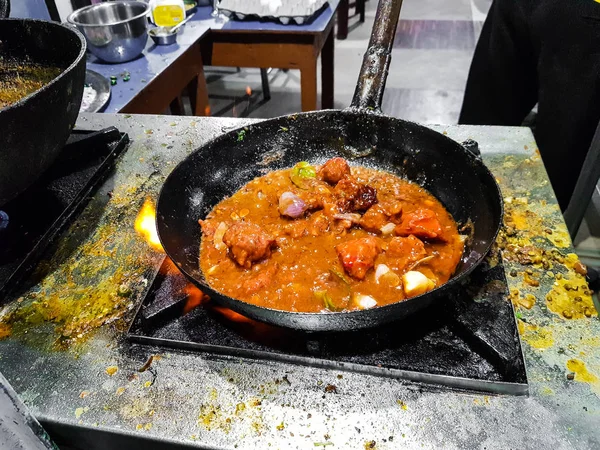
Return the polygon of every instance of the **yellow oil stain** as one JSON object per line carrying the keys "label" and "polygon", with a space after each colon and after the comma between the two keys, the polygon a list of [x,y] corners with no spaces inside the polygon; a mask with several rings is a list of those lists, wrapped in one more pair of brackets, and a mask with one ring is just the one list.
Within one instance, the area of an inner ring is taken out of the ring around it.
{"label": "yellow oil stain", "polygon": [[0,324],[0,340],[9,337],[11,334],[11,327],[9,324],[1,323]]}
{"label": "yellow oil stain", "polygon": [[[567,361],[566,365],[568,369],[574,374],[574,381],[585,383],[589,384],[591,389],[596,395],[600,396],[600,380],[599,376],[592,372],[586,365],[583,361],[574,358]],[[598,369],[600,369],[600,366],[594,366]]]}
{"label": "yellow oil stain", "polygon": [[[262,412],[260,407],[262,400],[255,398],[251,398],[244,402],[240,402],[233,406],[231,410],[224,408],[221,404],[217,404],[213,398],[215,390],[209,391],[209,401],[201,405],[197,421],[198,425],[208,430],[219,430],[225,433],[229,433],[234,422],[248,425],[252,433],[256,435],[261,435],[264,427]],[[280,426],[286,427],[283,422],[276,428],[281,431]]]}
{"label": "yellow oil stain", "polygon": [[145,397],[135,399],[121,407],[120,412],[121,416],[125,419],[132,419],[144,417],[149,415],[149,413],[154,409],[151,399]]}
{"label": "yellow oil stain", "polygon": [[144,387],[147,388],[151,387],[153,383],[151,382],[153,381],[147,381],[144,383]]}
{"label": "yellow oil stain", "polygon": [[553,390],[549,387],[548,386],[544,386],[540,391],[542,395],[548,396],[552,396],[555,394]]}
{"label": "yellow oil stain", "polygon": [[75,409],[75,417],[78,419],[86,412],[89,410],[89,407],[80,407]]}
{"label": "yellow oil stain", "polygon": [[600,337],[596,336],[592,337],[582,337],[578,343],[582,346],[591,347],[600,347]]}
{"label": "yellow oil stain", "polygon": [[108,375],[112,377],[114,375],[118,372],[118,367],[116,366],[110,366],[105,369],[107,370],[105,370]]}
{"label": "yellow oil stain", "polygon": [[552,235],[548,236],[547,235],[547,239],[551,241],[555,247],[560,248],[568,248],[571,244],[571,240],[569,234],[565,230],[559,229],[555,229]]}
{"label": "yellow oil stain", "polygon": [[397,400],[397,404],[399,405],[402,410],[408,410],[408,407],[405,402],[401,400]]}
{"label": "yellow oil stain", "polygon": [[526,294],[525,296],[521,296],[520,290],[512,288],[509,297],[512,303],[517,307],[523,307],[527,309],[531,309],[535,305],[536,299],[532,294]]}
{"label": "yellow oil stain", "polygon": [[527,210],[513,210],[510,214],[510,218],[511,218],[515,228],[522,230],[530,228],[532,222],[536,223],[540,221],[540,218],[536,214],[531,211]]}
{"label": "yellow oil stain", "polygon": [[204,404],[200,406],[200,411],[198,417],[198,424],[201,425],[209,431],[215,428],[219,428],[226,432],[229,432],[231,418],[228,423],[223,416],[223,414],[220,405]]}
{"label": "yellow oil stain", "polygon": [[554,345],[554,341],[552,329],[548,327],[543,327],[527,323],[521,320],[518,320],[518,329],[522,340],[534,348],[541,350],[546,349]]}
{"label": "yellow oil stain", "polygon": [[559,279],[555,280],[552,288],[546,296],[546,304],[549,310],[561,317],[567,319],[583,319],[597,316],[598,314],[594,306],[592,296],[585,278],[581,275],[574,272],[569,272]]}
{"label": "yellow oil stain", "polygon": [[589,372],[584,362],[580,360],[576,359],[571,359],[567,361],[566,365],[569,370],[575,374],[575,381],[592,384],[599,383],[600,379],[593,373]]}
{"label": "yellow oil stain", "polygon": [[118,389],[117,387],[116,394],[118,396],[120,396],[125,392],[126,388],[124,387],[119,387]]}

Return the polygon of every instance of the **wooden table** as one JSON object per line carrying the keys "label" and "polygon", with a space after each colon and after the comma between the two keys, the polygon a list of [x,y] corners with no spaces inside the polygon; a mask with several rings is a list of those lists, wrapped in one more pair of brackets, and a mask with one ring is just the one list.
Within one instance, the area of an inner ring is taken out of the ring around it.
{"label": "wooden table", "polygon": [[[315,20],[308,24],[300,25],[284,25],[271,22],[230,20],[219,29],[212,29],[202,41],[201,53],[205,65],[233,67],[246,67],[292,69],[299,69],[301,73],[301,102],[303,111],[317,110],[317,60],[321,54],[321,77],[322,89],[321,108],[326,109],[333,108],[334,94],[334,18],[340,0],[330,0],[328,5]],[[211,11],[210,7],[198,9],[197,16],[209,16]]]}
{"label": "wooden table", "polygon": [[[110,99],[104,111],[114,113],[162,114],[170,108],[173,114],[182,115],[181,92],[187,88],[189,93],[193,115],[209,115],[210,111],[202,61],[200,56],[201,40],[212,28],[222,26],[209,17],[205,18],[195,15],[178,34],[177,43],[167,46],[156,46],[150,38],[142,55],[135,60],[119,64],[107,64],[88,54],[87,68],[97,72],[108,78],[117,76],[117,84],[112,86]],[[130,73],[130,80],[125,83],[124,78],[125,73]]]}
{"label": "wooden table", "polygon": [[355,15],[359,15],[359,20],[361,23],[365,21],[365,4],[366,0],[356,0],[351,3],[350,0],[340,0],[337,15],[338,26],[337,33],[337,38],[341,40],[346,39],[348,34],[349,28],[348,26],[349,22],[349,11],[351,7],[355,7]]}

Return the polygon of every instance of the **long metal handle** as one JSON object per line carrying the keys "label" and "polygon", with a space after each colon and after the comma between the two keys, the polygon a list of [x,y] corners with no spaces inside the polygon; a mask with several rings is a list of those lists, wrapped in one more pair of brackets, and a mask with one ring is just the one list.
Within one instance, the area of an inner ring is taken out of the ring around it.
{"label": "long metal handle", "polygon": [[0,0],[0,19],[3,18],[8,18],[10,13],[10,0]]}
{"label": "long metal handle", "polygon": [[403,0],[380,0],[377,11],[368,49],[365,53],[357,85],[351,105],[356,108],[380,111],[383,94],[385,87],[397,25]]}

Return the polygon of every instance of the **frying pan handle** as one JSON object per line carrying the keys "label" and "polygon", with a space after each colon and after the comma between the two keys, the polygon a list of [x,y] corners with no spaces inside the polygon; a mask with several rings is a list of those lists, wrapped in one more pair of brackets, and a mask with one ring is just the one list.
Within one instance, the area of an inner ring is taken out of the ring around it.
{"label": "frying pan handle", "polygon": [[0,0],[0,19],[3,18],[8,18],[10,14],[10,0]]}
{"label": "frying pan handle", "polygon": [[368,49],[364,56],[360,74],[351,105],[355,108],[380,111],[384,91],[391,57],[391,53],[402,4],[402,0],[379,0],[377,11]]}

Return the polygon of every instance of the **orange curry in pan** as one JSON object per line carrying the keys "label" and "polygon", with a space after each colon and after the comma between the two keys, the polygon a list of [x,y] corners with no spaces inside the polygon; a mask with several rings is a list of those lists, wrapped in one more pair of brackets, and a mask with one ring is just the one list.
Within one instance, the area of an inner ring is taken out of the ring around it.
{"label": "orange curry in pan", "polygon": [[201,244],[200,265],[211,287],[228,296],[264,307],[293,312],[332,312],[365,309],[397,302],[426,292],[446,282],[452,275],[462,255],[464,239],[458,232],[456,222],[436,198],[419,186],[388,173],[362,167],[350,167],[343,158],[333,158],[318,168],[303,162],[290,169],[275,171],[251,181],[232,196],[222,201],[200,222],[203,236]]}

